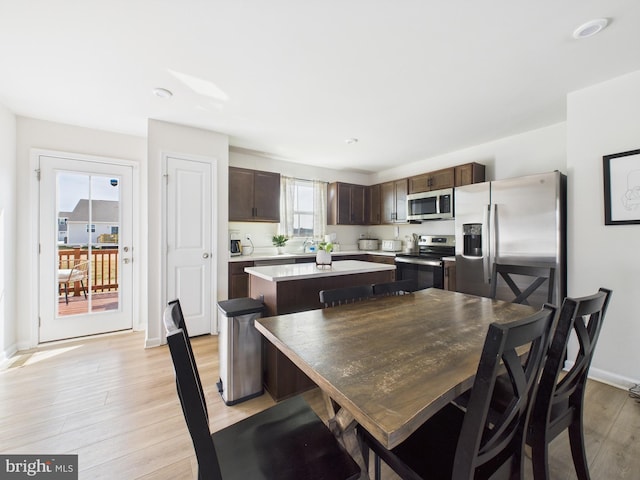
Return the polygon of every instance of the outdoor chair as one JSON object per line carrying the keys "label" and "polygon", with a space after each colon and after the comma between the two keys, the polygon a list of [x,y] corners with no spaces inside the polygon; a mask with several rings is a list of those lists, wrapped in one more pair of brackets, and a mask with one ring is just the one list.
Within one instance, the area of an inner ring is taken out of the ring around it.
{"label": "outdoor chair", "polygon": [[80,282],[82,291],[86,300],[87,296],[88,274],[89,260],[79,260],[74,262],[74,265],[70,268],[58,270],[58,283],[60,287],[64,287],[65,299],[65,303],[68,304],[68,299],[69,287],[77,282]]}

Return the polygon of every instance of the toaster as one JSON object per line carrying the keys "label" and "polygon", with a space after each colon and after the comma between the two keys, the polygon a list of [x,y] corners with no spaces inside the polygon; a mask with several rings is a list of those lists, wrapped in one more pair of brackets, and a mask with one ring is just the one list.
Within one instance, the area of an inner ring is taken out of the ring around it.
{"label": "toaster", "polygon": [[398,239],[394,239],[396,240],[382,240],[381,245],[381,250],[386,251],[396,252],[402,250],[402,241]]}

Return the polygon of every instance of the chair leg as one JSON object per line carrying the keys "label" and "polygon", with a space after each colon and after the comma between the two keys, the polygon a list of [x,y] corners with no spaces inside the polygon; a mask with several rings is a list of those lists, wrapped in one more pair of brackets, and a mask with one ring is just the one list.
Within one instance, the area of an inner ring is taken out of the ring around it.
{"label": "chair leg", "polygon": [[68,283],[65,283],[65,301],[68,306]]}
{"label": "chair leg", "polygon": [[531,449],[533,472],[534,480],[550,480],[548,456],[548,444],[546,436],[541,438],[538,438],[531,442]]}
{"label": "chair leg", "polygon": [[81,283],[82,290],[84,294],[86,300],[88,298],[87,295],[87,290],[85,286],[84,285],[83,281],[81,279],[80,283]]}
{"label": "chair leg", "polygon": [[573,460],[578,480],[590,480],[590,477],[585,448],[583,430],[582,412],[580,411],[575,412],[575,419],[568,428],[569,438]]}

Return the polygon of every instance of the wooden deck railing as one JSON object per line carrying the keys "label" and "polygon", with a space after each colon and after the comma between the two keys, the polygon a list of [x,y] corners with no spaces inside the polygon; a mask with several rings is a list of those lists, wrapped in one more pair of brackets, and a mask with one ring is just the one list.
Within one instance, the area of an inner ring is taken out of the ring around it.
{"label": "wooden deck railing", "polygon": [[[105,292],[118,290],[118,271],[119,261],[118,248],[111,248],[107,249],[91,249],[91,262],[89,272],[91,278],[90,283],[92,292]],[[89,253],[87,249],[74,248],[76,249],[62,249],[58,251],[59,263],[59,268],[70,268],[77,262],[88,259]],[[78,281],[74,288],[74,295],[80,295],[80,286]]]}

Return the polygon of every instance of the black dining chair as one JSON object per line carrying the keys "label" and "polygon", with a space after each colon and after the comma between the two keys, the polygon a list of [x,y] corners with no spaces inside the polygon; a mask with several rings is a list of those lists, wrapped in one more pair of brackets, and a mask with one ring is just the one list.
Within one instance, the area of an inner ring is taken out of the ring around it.
{"label": "black dining chair", "polygon": [[389,282],[373,284],[373,296],[387,296],[408,294],[414,292],[417,288],[416,281],[412,279],[406,279]]}
{"label": "black dining chair", "polygon": [[325,290],[319,291],[319,299],[325,308],[338,305],[360,301],[369,298],[373,296],[373,289],[371,284],[362,285]]}
{"label": "black dining chair", "polygon": [[206,401],[187,332],[178,326],[181,322],[179,307],[179,302],[172,302],[165,310],[164,320],[167,333],[167,341],[175,370],[177,390],[187,425],[194,447],[198,464],[198,480],[291,479],[354,479],[359,477],[360,469],[350,456],[302,397],[298,396],[283,402],[212,434],[209,429]]}
{"label": "black dining chair", "polygon": [[[551,304],[553,299],[555,276],[555,266],[548,266],[524,265],[501,263],[496,262],[493,266],[490,297],[496,300],[496,298],[514,303],[529,305],[533,295],[539,293],[539,289],[546,283],[546,296],[534,307],[539,307],[545,302]],[[498,288],[499,283],[502,287],[499,295]],[[507,285],[502,288],[503,283]]]}
{"label": "black dining chair", "polygon": [[[596,345],[612,292],[608,289],[600,288],[597,294],[580,298],[566,298],[563,303],[555,332],[552,339],[542,373],[528,428],[527,442],[531,447],[534,479],[549,479],[548,444],[567,428],[574,466],[579,480],[586,480],[590,478],[584,442],[583,425],[583,411],[584,397],[588,374]],[[569,370],[562,375],[571,331],[575,333],[579,350],[576,358]]]}
{"label": "black dining chair", "polygon": [[[467,480],[475,478],[523,478],[524,432],[533,402],[539,374],[547,347],[550,327],[556,312],[555,306],[545,305],[541,310],[526,318],[504,324],[493,323],[489,327],[466,409],[451,402],[429,419],[407,439],[392,450],[388,450],[364,429],[358,430],[364,446],[369,447],[403,479],[444,479]],[[510,386],[509,402],[503,410],[490,409],[496,379],[503,369],[507,370]],[[525,362],[518,355],[518,351],[525,346],[529,346]],[[364,448],[364,455],[368,459],[368,450]]]}

